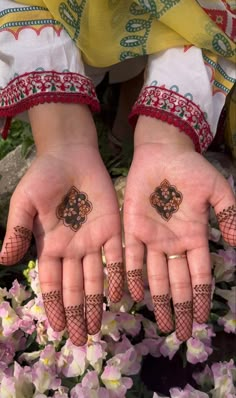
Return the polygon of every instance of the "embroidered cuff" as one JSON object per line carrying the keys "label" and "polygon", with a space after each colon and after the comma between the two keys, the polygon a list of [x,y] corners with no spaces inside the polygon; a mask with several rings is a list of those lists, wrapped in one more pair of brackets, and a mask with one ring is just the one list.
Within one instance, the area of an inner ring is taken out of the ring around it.
{"label": "embroidered cuff", "polygon": [[100,111],[100,107],[92,81],[88,78],[77,73],[68,72],[42,71],[35,71],[14,77],[8,84],[5,88],[0,88],[0,118],[5,118],[4,126],[2,129],[2,134],[3,138],[6,138],[10,123],[11,118],[18,114],[28,110],[33,106],[40,104],[53,102],[86,104],[90,106],[91,110],[94,112]]}
{"label": "embroidered cuff", "polygon": [[139,115],[143,115],[156,118],[178,127],[180,131],[186,133],[192,140],[197,151],[201,153],[205,151],[213,140],[213,136],[210,130],[210,127],[208,123],[205,119],[204,114],[196,104],[187,98],[177,93],[162,87],[152,86],[145,86],[141,92],[138,99],[134,105],[134,106],[129,117],[130,124],[134,125]]}

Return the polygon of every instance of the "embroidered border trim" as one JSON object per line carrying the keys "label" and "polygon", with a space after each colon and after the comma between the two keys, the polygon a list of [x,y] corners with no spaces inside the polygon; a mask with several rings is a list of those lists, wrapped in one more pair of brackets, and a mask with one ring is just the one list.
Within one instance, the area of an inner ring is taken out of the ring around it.
{"label": "embroidered border trim", "polygon": [[139,115],[143,115],[152,117],[166,122],[177,127],[191,138],[198,152],[204,152],[213,140],[213,136],[210,130],[210,126],[206,120],[203,112],[196,104],[187,98],[177,93],[162,87],[152,86],[147,86],[143,88],[133,108],[129,117],[129,121],[134,126]]}
{"label": "embroidered border trim", "polygon": [[[56,103],[80,103],[89,105],[92,111],[96,112],[100,110],[100,107],[92,81],[88,78],[77,73],[67,72],[45,71],[34,71],[16,77],[8,83],[6,87],[0,90],[0,118],[10,118],[29,109],[34,106],[40,104],[53,102]],[[5,138],[7,133],[5,125],[4,132]]]}

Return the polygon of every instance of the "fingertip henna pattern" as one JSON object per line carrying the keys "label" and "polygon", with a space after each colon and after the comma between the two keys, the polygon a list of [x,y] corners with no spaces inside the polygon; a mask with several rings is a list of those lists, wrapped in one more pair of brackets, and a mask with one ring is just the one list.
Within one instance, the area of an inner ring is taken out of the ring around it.
{"label": "fingertip henna pattern", "polygon": [[0,263],[4,265],[12,265],[16,263],[22,259],[26,253],[29,248],[32,237],[32,231],[22,226],[17,226],[15,227],[14,228],[14,232],[9,238],[4,247],[4,250],[0,257]]}
{"label": "fingertip henna pattern", "polygon": [[211,304],[211,297],[212,285],[210,284],[198,284],[200,285],[195,285],[193,289],[194,294],[193,295],[193,312],[195,320],[199,323],[206,323],[209,316]]}
{"label": "fingertip henna pattern", "polygon": [[159,328],[163,333],[167,333],[171,332],[174,328],[174,324],[172,318],[172,314],[170,302],[170,298],[169,294],[164,294],[162,295],[153,295],[152,297],[154,309],[154,313],[157,324]]}
{"label": "fingertip henna pattern", "polygon": [[46,293],[42,293],[42,297],[44,302],[45,311],[48,318],[50,324],[54,331],[60,332],[61,331],[65,328],[66,324],[64,309],[61,293],[60,291],[53,291]]}
{"label": "fingertip henna pattern", "polygon": [[87,325],[87,330],[88,334],[93,335],[99,332],[101,328],[102,317],[103,311],[103,294],[96,294],[94,295],[86,295],[85,300],[86,321]]}
{"label": "fingertip henna pattern", "polygon": [[151,205],[155,208],[157,212],[165,221],[169,221],[173,214],[177,212],[181,203],[183,199],[183,196],[181,192],[177,190],[177,188],[173,185],[171,185],[165,178],[161,183],[150,196],[150,201]]}
{"label": "fingertip henna pattern", "polygon": [[144,298],[144,291],[143,278],[143,274],[142,269],[136,269],[128,271],[127,272],[127,278],[128,288],[134,301],[138,302],[143,300]]}
{"label": "fingertip henna pattern", "polygon": [[177,337],[180,341],[184,341],[191,337],[192,335],[192,320],[193,314],[192,316],[193,305],[192,301],[185,301],[187,302],[176,303],[174,306],[175,313],[176,333]]}
{"label": "fingertip henna pattern", "polygon": [[120,301],[122,297],[123,293],[124,279],[124,270],[123,263],[121,262],[116,262],[118,263],[113,263],[107,264],[108,278],[108,292],[111,302],[116,303]]}
{"label": "fingertip henna pattern", "polygon": [[92,203],[88,199],[87,194],[78,190],[75,186],[72,186],[68,192],[64,197],[59,205],[56,210],[56,214],[57,218],[62,220],[64,225],[70,228],[74,231],[78,231],[81,227],[87,220],[87,216],[92,210]]}
{"label": "fingertip henna pattern", "polygon": [[220,228],[221,231],[224,238],[230,245],[235,246],[236,246],[236,205],[232,205],[226,209],[224,209],[216,215]]}
{"label": "fingertip henna pattern", "polygon": [[87,333],[84,316],[84,304],[83,304],[78,305],[65,307],[65,311],[67,327],[69,332],[69,336],[73,344],[77,346],[83,346],[87,341]]}

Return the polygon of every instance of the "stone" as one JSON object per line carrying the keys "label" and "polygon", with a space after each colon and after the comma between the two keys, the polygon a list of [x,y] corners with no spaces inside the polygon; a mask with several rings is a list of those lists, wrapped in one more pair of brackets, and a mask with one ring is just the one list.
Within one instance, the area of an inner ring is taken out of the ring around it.
{"label": "stone", "polygon": [[21,152],[21,144],[16,149],[12,151],[7,155],[0,161],[0,224],[4,229],[6,226],[10,199],[16,187],[21,179],[28,169],[32,162],[35,157],[36,151],[34,146],[30,149],[25,159]]}

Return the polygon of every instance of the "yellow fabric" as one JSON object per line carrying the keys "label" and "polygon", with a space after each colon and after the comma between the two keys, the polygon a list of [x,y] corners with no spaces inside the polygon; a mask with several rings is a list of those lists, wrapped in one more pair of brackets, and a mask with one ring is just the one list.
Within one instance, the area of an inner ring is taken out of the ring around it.
{"label": "yellow fabric", "polygon": [[[81,50],[86,63],[98,67],[105,67],[119,62],[125,58],[125,50],[137,55],[155,53],[165,49],[191,43],[200,48],[204,48],[218,55],[223,55],[232,62],[236,62],[236,52],[235,45],[214,23],[195,0],[168,0],[164,2],[160,0],[69,0],[65,1],[55,0],[24,0],[25,4],[47,7],[53,17],[62,24]],[[140,45],[126,47],[122,44],[127,36],[132,37],[139,37]],[[131,24],[135,20],[142,24],[143,28],[132,32],[127,30],[127,24]],[[224,51],[226,42],[228,50]],[[15,0],[21,4],[22,0]]]}
{"label": "yellow fabric", "polygon": [[[40,29],[44,21],[52,19],[56,23],[55,28],[59,29],[61,23],[81,51],[84,60],[87,64],[97,67],[106,67],[117,63],[127,58],[147,54],[156,53],[169,48],[186,45],[194,45],[198,48],[202,48],[205,59],[216,71],[213,89],[217,91],[219,87],[227,93],[231,90],[234,82],[226,77],[222,68],[217,68],[217,60],[220,55],[234,63],[236,63],[236,45],[211,19],[196,0],[73,0],[14,0],[16,2],[34,6],[44,7],[48,10],[36,9],[28,9],[25,13],[21,11],[15,14],[8,14],[4,16],[4,22],[26,20],[36,21],[31,26],[35,29]],[[233,105],[228,108],[231,118],[228,122],[227,139],[234,153],[236,144],[231,132],[236,130],[233,114]],[[220,0],[214,0],[215,9]],[[12,29],[18,29],[13,25]]]}

